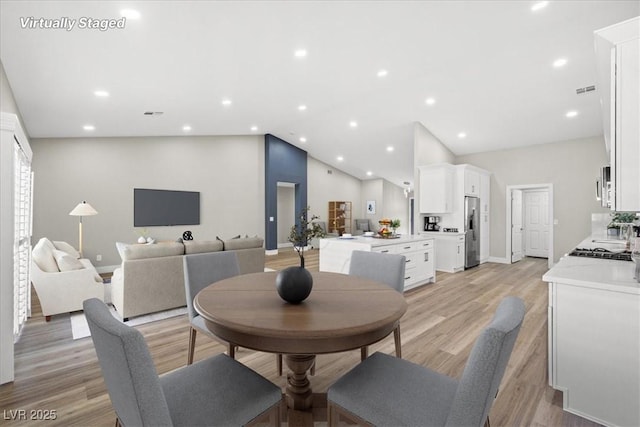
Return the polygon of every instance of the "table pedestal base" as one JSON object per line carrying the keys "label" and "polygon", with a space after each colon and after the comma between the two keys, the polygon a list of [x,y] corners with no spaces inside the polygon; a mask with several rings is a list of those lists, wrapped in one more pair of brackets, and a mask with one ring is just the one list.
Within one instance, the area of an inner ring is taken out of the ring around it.
{"label": "table pedestal base", "polygon": [[288,408],[299,410],[307,410],[311,408],[312,396],[311,385],[307,375],[310,368],[314,365],[316,356],[314,355],[290,355],[288,354],[284,356],[287,365],[291,371],[287,375],[286,400]]}

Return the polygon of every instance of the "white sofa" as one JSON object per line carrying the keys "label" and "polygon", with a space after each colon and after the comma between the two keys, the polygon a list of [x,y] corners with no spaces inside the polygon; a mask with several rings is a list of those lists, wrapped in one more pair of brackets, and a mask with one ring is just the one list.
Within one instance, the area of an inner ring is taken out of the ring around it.
{"label": "white sofa", "polygon": [[105,291],[103,281],[89,260],[79,258],[79,253],[68,243],[60,241],[53,242],[46,238],[41,238],[32,250],[31,275],[31,281],[37,293],[41,306],[43,314],[48,322],[52,315],[82,310],[83,301],[90,298],[98,298],[104,301]]}

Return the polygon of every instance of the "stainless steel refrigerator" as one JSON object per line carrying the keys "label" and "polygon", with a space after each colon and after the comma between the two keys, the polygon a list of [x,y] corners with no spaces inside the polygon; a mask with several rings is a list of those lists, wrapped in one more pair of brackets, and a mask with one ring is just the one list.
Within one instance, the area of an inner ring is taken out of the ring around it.
{"label": "stainless steel refrigerator", "polygon": [[479,216],[480,212],[480,200],[476,197],[465,197],[465,269],[479,265],[480,257],[480,220]]}

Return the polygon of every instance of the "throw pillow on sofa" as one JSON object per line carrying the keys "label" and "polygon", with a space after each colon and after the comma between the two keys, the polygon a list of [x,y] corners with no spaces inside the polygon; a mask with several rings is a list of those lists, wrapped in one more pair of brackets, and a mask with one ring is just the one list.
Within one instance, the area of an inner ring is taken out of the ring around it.
{"label": "throw pillow on sofa", "polygon": [[51,242],[46,238],[42,237],[34,247],[32,251],[32,259],[42,271],[47,272],[58,272],[59,270],[53,252],[55,248]]}
{"label": "throw pillow on sofa", "polygon": [[83,264],[76,258],[75,258],[66,252],[57,249],[53,251],[54,257],[59,270],[62,272],[75,270],[79,270],[84,268]]}
{"label": "throw pillow on sofa", "polygon": [[62,241],[53,241],[53,246],[58,250],[65,252],[71,256],[76,259],[80,259],[80,253],[72,246],[66,242]]}

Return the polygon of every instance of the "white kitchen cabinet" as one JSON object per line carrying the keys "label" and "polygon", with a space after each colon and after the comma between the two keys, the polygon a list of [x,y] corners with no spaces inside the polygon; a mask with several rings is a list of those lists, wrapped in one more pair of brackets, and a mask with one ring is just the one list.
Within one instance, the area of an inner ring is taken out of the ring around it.
{"label": "white kitchen cabinet", "polygon": [[640,54],[640,16],[595,32],[598,73],[598,86],[601,97],[605,140],[610,154],[611,178],[611,209],[617,211],[640,211],[640,128]]}
{"label": "white kitchen cabinet", "polygon": [[464,191],[466,196],[470,196],[479,197],[481,184],[480,183],[480,174],[476,171],[465,167],[464,176]]}
{"label": "white kitchen cabinet", "polygon": [[454,166],[447,164],[440,164],[438,165],[423,166],[419,168],[420,172],[420,199],[419,204],[421,213],[437,214],[452,212],[453,206],[454,184]]}
{"label": "white kitchen cabinet", "polygon": [[436,241],[436,257],[435,268],[437,271],[441,271],[451,273],[459,272],[464,270],[465,260],[465,238],[464,234],[454,233],[440,233],[435,237]]}
{"label": "white kitchen cabinet", "polygon": [[406,259],[405,272],[405,290],[431,282],[435,282],[434,246],[434,239],[428,236],[411,235],[393,239],[382,239],[360,236],[349,239],[338,238],[320,239],[320,251],[319,270],[324,271],[348,274],[350,266],[351,254],[353,250],[373,251],[377,252],[404,255]]}
{"label": "white kitchen cabinet", "polygon": [[[603,425],[612,426],[640,426],[640,362],[640,291],[633,277],[634,266],[632,262],[565,256],[543,276],[543,280],[549,282],[548,329],[548,366],[549,384],[555,389],[563,392],[563,409]],[[593,239],[589,238],[577,247],[587,247]]]}

